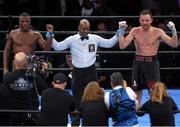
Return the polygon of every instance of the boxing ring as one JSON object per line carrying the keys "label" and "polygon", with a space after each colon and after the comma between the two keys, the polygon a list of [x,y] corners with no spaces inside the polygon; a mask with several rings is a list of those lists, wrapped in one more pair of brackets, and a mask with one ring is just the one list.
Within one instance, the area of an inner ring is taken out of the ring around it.
{"label": "boxing ring", "polygon": [[[117,22],[123,20],[129,19],[132,20],[136,20],[140,17],[138,16],[89,16],[85,17],[79,16],[31,16],[32,20],[37,19],[35,20],[44,19],[50,19],[55,20],[53,19],[64,20],[78,20],[78,21],[83,18],[89,19],[91,24],[94,20],[115,20],[116,24],[114,25],[118,25]],[[133,69],[130,67],[119,67],[121,68],[114,67],[116,68],[108,67],[104,68],[100,67],[98,67],[95,69],[99,72],[104,71],[109,72],[118,71],[127,72],[125,71],[129,72]],[[104,55],[115,54],[122,54],[131,55],[135,54],[135,51],[124,51],[121,50],[117,51],[97,51],[97,54],[99,55],[106,54]],[[180,102],[178,96],[180,96],[180,89],[170,89],[168,91],[177,104],[179,109],[180,109]],[[49,54],[53,55],[57,54],[61,54],[65,55],[66,54],[70,54],[70,52],[68,51],[35,51],[35,54],[42,54],[46,55]],[[175,20],[176,25],[176,21],[180,21],[180,15],[175,15],[173,16],[152,16],[155,20],[159,19],[163,20],[168,19]],[[180,74],[180,65],[178,66],[161,67],[161,63],[160,66],[160,71],[168,71],[166,72],[175,71],[173,72],[179,71],[179,76]],[[171,49],[173,50],[159,51],[158,50],[158,54],[164,55],[169,54],[176,55],[180,57],[180,51],[177,50],[179,49]],[[41,111],[39,110],[9,110],[1,109],[0,112],[19,112],[34,113],[38,113]],[[149,125],[148,115],[146,114],[145,116],[138,118],[140,122],[140,126],[145,126]],[[77,33],[77,31],[54,31],[55,36],[62,35],[71,35]],[[104,34],[111,35],[115,34],[115,31],[91,31],[91,33],[98,34]],[[58,71],[71,71],[71,69],[69,68],[49,68],[48,70],[53,72]],[[180,126],[180,110],[176,111],[177,114],[175,116],[176,122],[176,126]],[[10,16],[12,17],[6,16],[0,16],[0,20],[7,20],[10,18],[14,19],[18,19],[20,17],[18,16]],[[148,98],[148,95],[147,90],[144,90],[144,95],[142,99],[143,104]],[[1,30],[0,33],[5,35],[7,31],[5,30]],[[1,63],[0,70],[1,75],[3,72],[3,67]],[[2,57],[3,53],[3,50],[0,51],[1,58],[4,58]],[[177,32],[180,38],[180,32],[177,28]],[[47,31],[39,31],[43,34]],[[172,32],[166,31],[166,33],[170,33]],[[60,40],[58,39],[58,41],[62,41]]]}

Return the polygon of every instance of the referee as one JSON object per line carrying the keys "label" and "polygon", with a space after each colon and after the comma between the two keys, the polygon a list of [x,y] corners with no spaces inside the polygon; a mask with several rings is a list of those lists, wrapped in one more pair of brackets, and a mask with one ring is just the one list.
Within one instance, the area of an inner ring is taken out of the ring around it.
{"label": "referee", "polygon": [[[60,42],[58,42],[54,39],[53,38],[52,47],[56,50],[64,50],[70,48],[71,53],[72,57],[73,70],[72,73],[72,92],[76,102],[76,109],[77,107],[77,110],[81,100],[81,96],[83,95],[84,89],[89,82],[93,81],[97,81],[97,74],[95,65],[97,48],[99,47],[110,48],[114,46],[118,41],[118,37],[122,34],[121,31],[117,31],[115,36],[109,39],[105,39],[99,36],[94,34],[90,34],[90,24],[88,20],[84,19],[81,19],[78,28],[78,33],[72,36],[67,37],[66,39]],[[47,31],[46,37],[49,38],[52,36],[53,26],[49,24],[47,26],[48,33]]]}

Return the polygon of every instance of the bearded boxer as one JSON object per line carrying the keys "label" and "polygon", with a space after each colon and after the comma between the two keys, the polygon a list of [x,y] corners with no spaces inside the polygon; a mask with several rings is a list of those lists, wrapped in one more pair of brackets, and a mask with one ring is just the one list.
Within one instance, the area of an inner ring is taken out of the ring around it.
{"label": "bearded boxer", "polygon": [[18,53],[19,52],[23,52],[27,55],[29,55],[33,54],[33,50],[34,50],[37,43],[38,43],[43,50],[50,50],[51,48],[51,38],[47,39],[47,41],[45,41],[40,33],[31,29],[31,18],[29,14],[24,12],[25,13],[20,14],[19,19],[19,28],[11,31],[8,37],[4,51],[3,55],[4,73],[8,72],[8,61],[10,54],[11,50],[14,54],[14,55]]}
{"label": "bearded boxer", "polygon": [[158,49],[160,42],[160,40],[162,40],[171,47],[176,48],[178,45],[177,41],[178,39],[176,30],[175,25],[174,23],[170,21],[167,25],[168,27],[172,32],[172,37],[168,36],[162,29],[151,26],[152,21],[153,23],[152,13],[148,10],[144,10],[140,12],[139,18],[140,26],[132,28],[128,35],[124,37],[125,30],[127,27],[127,25],[125,21],[119,22],[119,33],[123,33],[119,37],[119,45],[120,49],[123,49],[127,47],[133,40],[135,45],[136,49],[135,57],[133,63],[132,78],[133,86],[137,86],[136,88],[137,98],[139,102],[140,106],[141,104],[142,92],[143,88],[147,88],[146,86],[149,81],[160,81],[160,74],[159,63],[157,55]]}

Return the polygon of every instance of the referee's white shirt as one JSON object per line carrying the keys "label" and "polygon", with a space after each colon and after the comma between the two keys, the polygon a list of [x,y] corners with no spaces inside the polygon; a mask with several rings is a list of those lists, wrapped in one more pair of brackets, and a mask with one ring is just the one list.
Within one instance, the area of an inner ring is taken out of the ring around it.
{"label": "referee's white shirt", "polygon": [[54,50],[64,50],[70,48],[71,53],[72,57],[72,62],[73,66],[77,67],[78,68],[84,68],[89,67],[94,64],[96,60],[96,56],[97,48],[99,47],[110,48],[114,46],[118,41],[118,38],[115,34],[112,38],[108,39],[105,39],[97,35],[93,34],[88,34],[89,39],[88,40],[84,39],[82,42],[81,37],[79,34],[79,33],[72,36],[70,36],[64,40],[60,42],[57,42],[54,38],[53,41],[52,46]]}

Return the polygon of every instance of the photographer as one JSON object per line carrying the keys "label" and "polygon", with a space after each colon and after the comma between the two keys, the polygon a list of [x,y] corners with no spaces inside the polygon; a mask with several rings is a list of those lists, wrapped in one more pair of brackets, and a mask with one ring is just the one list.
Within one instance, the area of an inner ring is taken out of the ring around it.
{"label": "photographer", "polygon": [[[8,106],[7,104],[8,109],[17,109],[34,110],[38,109],[39,106],[38,95],[41,94],[42,90],[46,89],[48,87],[47,86],[45,81],[41,79],[41,77],[37,75],[36,77],[28,77],[27,74],[28,61],[27,57],[24,52],[20,52],[15,55],[13,63],[14,69],[14,71],[12,72],[7,72],[4,76],[4,80],[3,78],[4,85],[8,88],[9,92],[8,97]],[[22,125],[24,120],[28,118],[28,113],[10,113],[10,117],[9,122],[10,125]]]}

